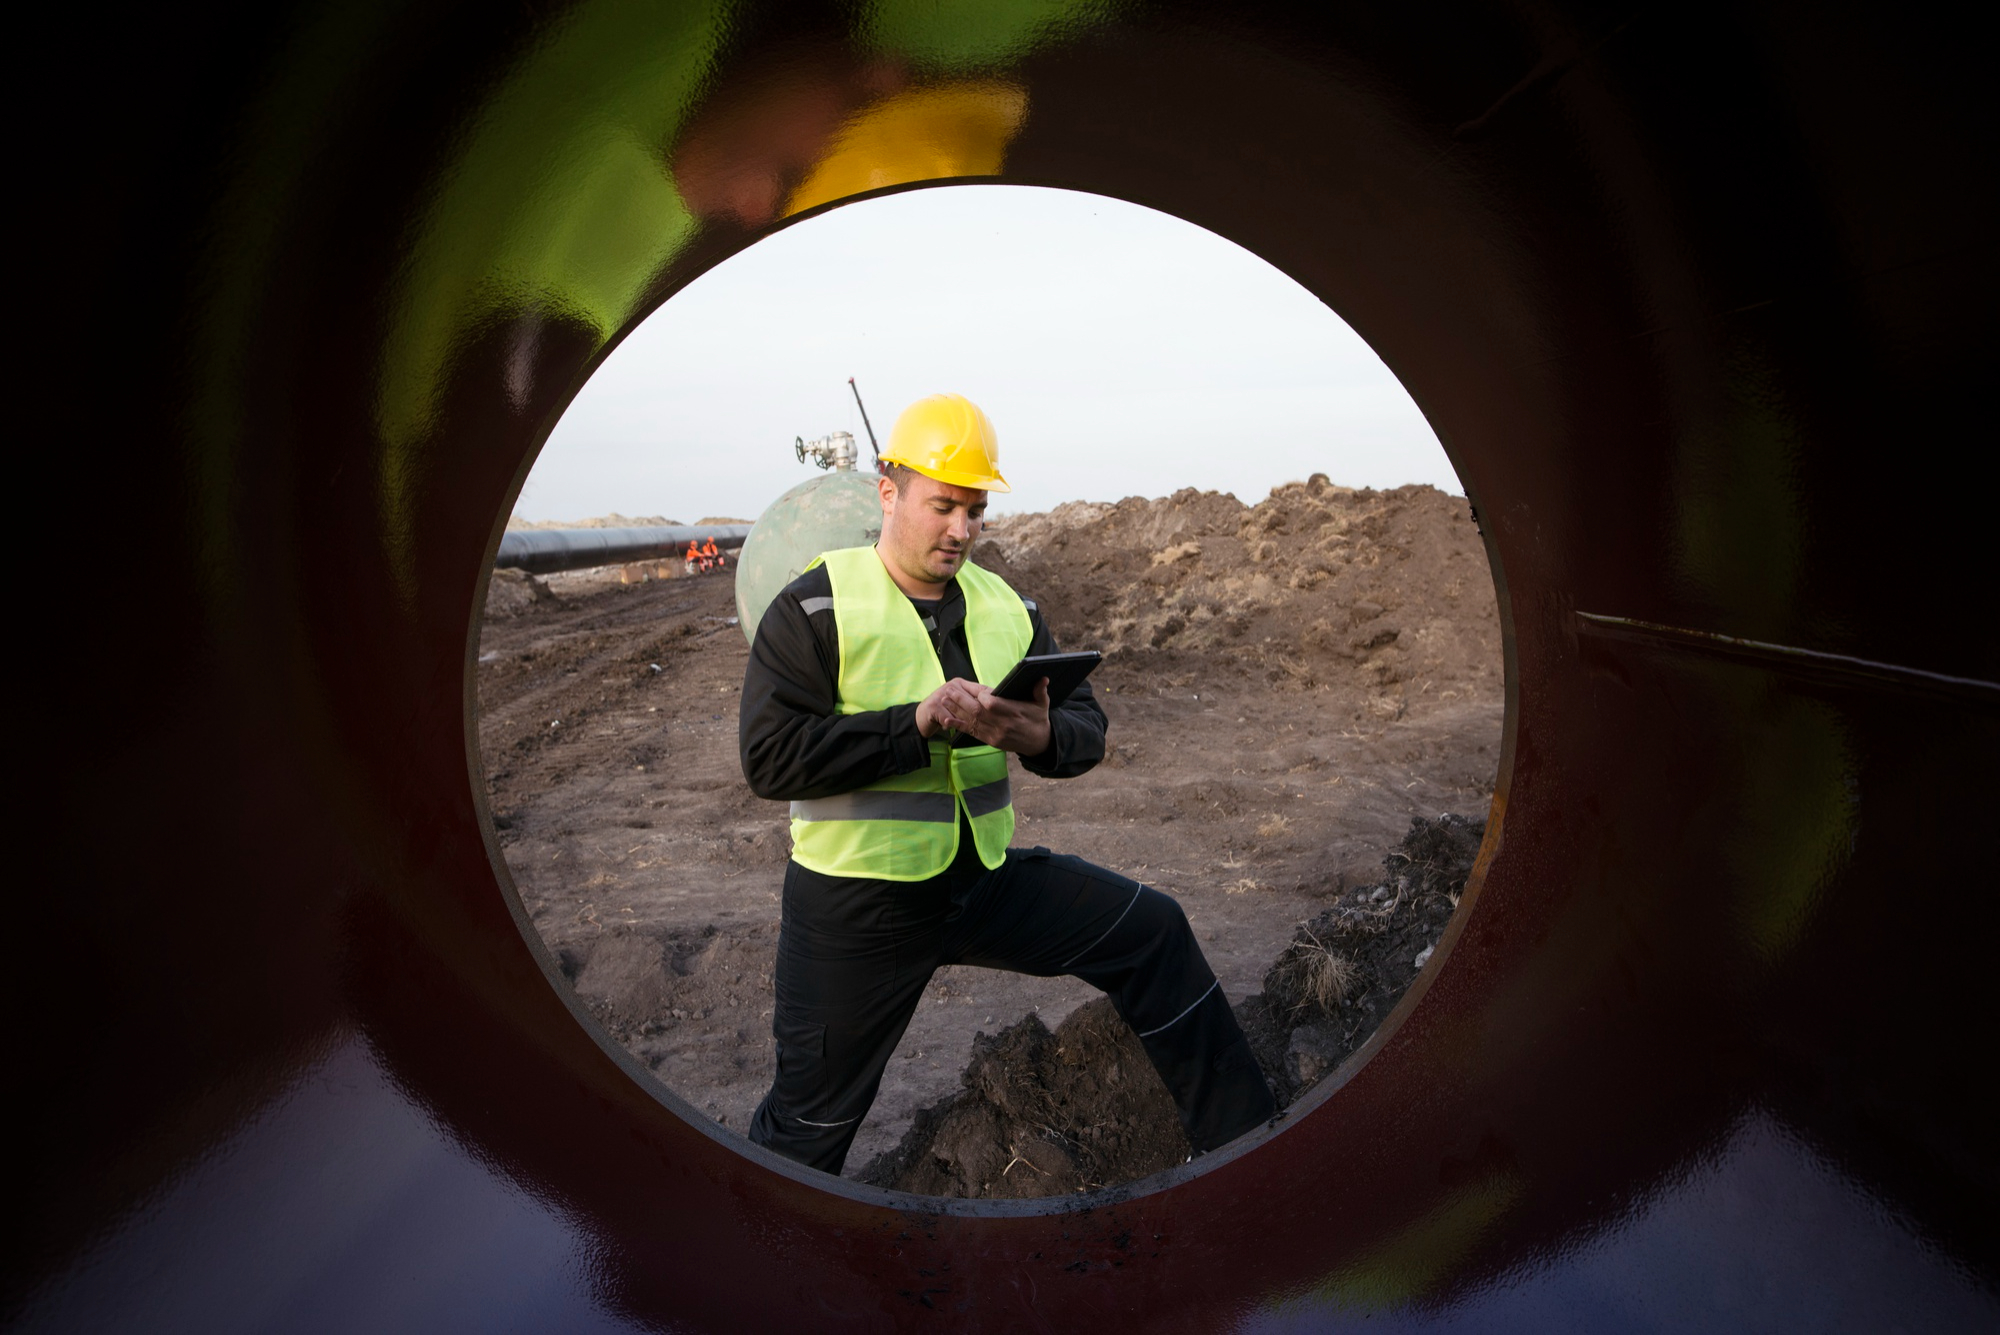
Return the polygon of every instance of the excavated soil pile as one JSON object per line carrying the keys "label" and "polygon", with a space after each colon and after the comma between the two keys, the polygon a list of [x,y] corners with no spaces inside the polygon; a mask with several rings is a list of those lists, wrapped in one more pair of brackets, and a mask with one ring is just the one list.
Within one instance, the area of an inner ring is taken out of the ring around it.
{"label": "excavated soil pile", "polygon": [[[1315,476],[1249,507],[1226,495],[1186,491],[1161,499],[1073,505],[993,523],[974,555],[1044,607],[1065,647],[1102,647],[1110,657],[1093,679],[1111,721],[1107,761],[1079,779],[1052,782],[1015,770],[1016,841],[1076,853],[1176,896],[1230,998],[1253,995],[1297,927],[1355,888],[1380,882],[1379,860],[1419,815],[1484,810],[1492,791],[1503,713],[1500,632],[1483,550],[1463,500],[1423,487],[1353,492]],[[772,1078],[771,981],[788,836],[785,806],[750,794],[737,761],[737,705],[748,649],[734,617],[733,570],[630,583],[617,569],[534,578],[494,572],[476,658],[479,742],[499,845],[523,905],[577,1004],[695,1115],[741,1130]],[[1063,1023],[1098,994],[1082,983],[949,966],[927,988],[847,1161],[850,1174],[899,1143],[918,1111],[955,1092],[975,1033],[999,1034],[1030,1014],[1090,1070],[1154,1076]],[[1077,1182],[1110,1180],[1081,1131],[1065,1132]],[[992,1169],[1004,1185],[1061,1171],[1053,1158],[1007,1168],[1011,1154]],[[985,1189],[988,1170],[969,1161],[960,1177]]]}
{"label": "excavated soil pile", "polygon": [[1143,1176],[1186,1160],[1188,1145],[1167,1092],[1136,1037],[1104,997],[1077,1008],[1053,1033],[1033,1013],[996,1036],[977,1035],[961,1092],[916,1113],[912,1129],[898,1146],[861,1169],[860,1181],[937,1197],[1013,1199],[1063,1194]]}
{"label": "excavated soil pile", "polygon": [[1186,489],[1160,501],[1129,498],[1115,504],[1077,502],[998,525],[981,560],[1045,601],[1053,633],[1067,647],[1099,647],[1117,665],[1110,678],[1128,691],[1164,681],[1209,679],[1218,689],[1237,673],[1282,689],[1340,693],[1351,720],[1400,719],[1420,695],[1434,704],[1462,699],[1470,689],[1497,688],[1496,624],[1488,572],[1462,500],[1419,485],[1382,492],[1339,487],[1317,473],[1306,482],[1286,484],[1252,508],[1225,494]]}
{"label": "excavated soil pile", "polygon": [[485,619],[489,622],[512,619],[527,614],[538,603],[554,603],[556,596],[544,580],[514,569],[497,569],[492,572],[485,605]]}
{"label": "excavated soil pile", "polygon": [[[1079,1007],[1052,1034],[1034,1014],[993,1036],[977,1035],[960,1091],[918,1112],[902,1142],[861,1169],[859,1180],[886,1188],[943,1197],[1013,1199],[1059,1195],[1135,1180],[1185,1161],[1190,1151],[1167,1091],[1138,1041],[1104,998]],[[1415,818],[1399,849],[1385,857],[1381,882],[1342,894],[1333,906],[1301,925],[1265,974],[1264,989],[1234,1007],[1283,1110],[1366,1041],[1414,981],[1454,913],[1483,835],[1483,823],[1448,813],[1436,820]]]}
{"label": "excavated soil pile", "polygon": [[1384,858],[1384,880],[1342,893],[1333,905],[1298,928],[1291,942],[1265,974],[1263,991],[1234,1007],[1283,1109],[1330,1072],[1372,1036],[1429,960],[1458,905],[1484,835],[1484,822],[1448,813],[1435,820],[1417,817],[1399,849]]}

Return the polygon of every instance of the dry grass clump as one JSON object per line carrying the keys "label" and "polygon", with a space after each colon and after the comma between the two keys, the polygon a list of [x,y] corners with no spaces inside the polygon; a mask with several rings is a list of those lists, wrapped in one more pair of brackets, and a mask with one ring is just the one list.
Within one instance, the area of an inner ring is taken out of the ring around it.
{"label": "dry grass clump", "polygon": [[1302,928],[1300,934],[1278,958],[1266,980],[1267,991],[1286,1000],[1289,1010],[1294,1013],[1316,1011],[1329,1016],[1351,995],[1360,979],[1360,971],[1351,959],[1331,947],[1308,929]]}

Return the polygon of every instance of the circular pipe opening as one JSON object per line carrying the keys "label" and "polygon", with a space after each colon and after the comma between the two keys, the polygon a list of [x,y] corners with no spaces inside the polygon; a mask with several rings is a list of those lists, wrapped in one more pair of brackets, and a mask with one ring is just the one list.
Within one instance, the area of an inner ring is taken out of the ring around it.
{"label": "circular pipe opening", "polygon": [[[661,512],[600,522],[742,522],[792,477],[775,445],[759,460],[751,442],[826,426],[805,416],[845,395],[801,395],[790,382],[862,359],[886,430],[902,399],[943,376],[992,393],[1016,487],[974,554],[1049,607],[1066,645],[1112,651],[1113,755],[1093,783],[1057,784],[1023,797],[1021,837],[1122,869],[1181,898],[1274,1083],[1286,1126],[1344,1080],[1441,943],[1487,800],[1438,777],[1498,762],[1500,627],[1477,607],[1488,577],[1462,500],[1326,485],[1324,468],[1366,484],[1450,473],[1403,388],[1325,305],[1226,241],[1102,197],[982,188],[827,204],[639,319],[565,412],[597,423],[595,432],[557,424],[520,493],[559,508],[601,464],[551,481],[547,464],[663,424],[669,435],[626,471],[625,505],[568,501],[570,510]],[[743,653],[709,580],[629,588],[700,571],[656,561],[551,578],[593,608],[557,632],[558,594],[512,571],[497,574],[475,672],[508,883],[545,944],[553,982],[606,1049],[681,1116],[741,1133],[771,1076],[770,1010],[784,841],[782,808],[746,798],[735,760],[735,691]],[[1084,983],[947,965],[923,993],[847,1171],[888,1186],[892,1150],[907,1164],[930,1163],[942,1113],[968,1126],[996,1119],[1012,1168],[1115,1188],[1182,1162],[1187,1148],[1143,1057],[1085,1014],[1049,1047],[1036,1034],[1097,994]],[[1013,1096],[1062,1102],[1067,1120],[1038,1134],[1010,1109],[956,1090],[976,1033],[1003,1032]],[[1299,478],[1253,506],[1179,485],[1234,481],[1241,461],[1203,458],[1202,436],[1217,453],[1275,440]],[[1119,495],[1179,493],[1149,504],[1103,502],[1027,519],[1075,486],[1113,486],[1087,453],[1118,439]],[[1074,1109],[1048,1085],[1089,1044],[1088,1066],[1139,1075]],[[1384,874],[1410,817],[1450,808],[1473,818],[1473,841],[1440,825]],[[1209,341],[1166,338],[1104,313],[1117,305],[1214,327]],[[896,341],[945,305],[989,334]],[[1072,348],[1013,353],[1009,342],[1091,320]],[[744,442],[704,469],[673,436]],[[1098,1111],[1130,1130],[1110,1155],[1086,1143]],[[974,1163],[933,1191],[997,1195]],[[860,280],[813,290],[814,268],[838,260]],[[1012,250],[993,273],[967,278],[980,245]],[[1305,408],[1271,406],[1307,393],[1307,373],[1338,383]],[[770,343],[786,321],[813,326],[803,350]],[[1198,404],[1207,422],[1178,423],[1161,403]],[[1469,711],[1476,691],[1494,715],[1485,725],[1448,719]],[[653,397],[652,423],[635,421],[640,382]],[[931,1132],[897,1147],[921,1107]],[[735,405],[790,396],[789,413]],[[1062,807],[1081,800],[1095,816],[1064,822]],[[1198,826],[1213,843],[1174,855]],[[1117,209],[1118,232],[1089,220]],[[1089,276],[1123,264],[1125,282]]]}

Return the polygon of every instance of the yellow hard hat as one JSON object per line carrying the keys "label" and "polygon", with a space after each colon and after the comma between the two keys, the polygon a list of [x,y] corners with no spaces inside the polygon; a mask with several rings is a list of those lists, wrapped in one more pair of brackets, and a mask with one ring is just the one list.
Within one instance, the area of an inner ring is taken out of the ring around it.
{"label": "yellow hard hat", "polygon": [[888,445],[881,456],[884,463],[899,463],[942,483],[979,490],[1005,492],[1012,490],[998,470],[997,434],[984,412],[962,395],[938,393],[919,400],[904,410],[893,427]]}

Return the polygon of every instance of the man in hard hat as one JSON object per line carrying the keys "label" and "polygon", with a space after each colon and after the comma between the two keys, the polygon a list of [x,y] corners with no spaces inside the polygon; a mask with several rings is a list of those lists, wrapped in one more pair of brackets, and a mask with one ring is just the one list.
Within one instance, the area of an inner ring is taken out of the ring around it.
{"label": "man in hard hat", "polygon": [[1040,976],[1071,974],[1109,993],[1165,1081],[1197,1153],[1219,1146],[1269,1119],[1275,1107],[1261,1072],[1176,900],[1076,857],[1008,846],[1014,827],[1007,753],[1042,777],[1073,778],[1103,758],[1106,718],[1085,684],[1051,710],[1044,681],[1032,702],[1005,701],[990,691],[1024,655],[1055,649],[1040,609],[968,559],[992,491],[1010,490],[997,468],[997,440],[986,414],[960,395],[936,395],[913,404],[893,427],[879,486],[884,525],[877,545],[827,552],[769,604],[752,645],[740,712],[741,765],[756,794],[791,803],[793,852],[784,883],[773,1018],[778,1074],[751,1122],[750,1139],[809,1166],[837,1173],[932,971],[945,964],[977,964]]}

